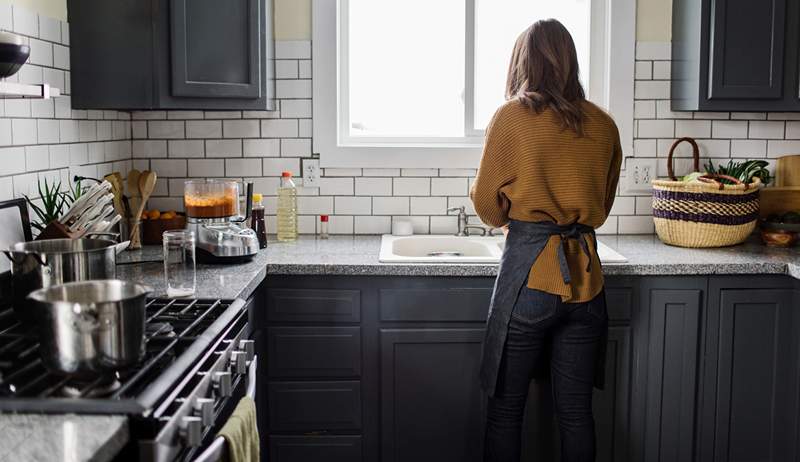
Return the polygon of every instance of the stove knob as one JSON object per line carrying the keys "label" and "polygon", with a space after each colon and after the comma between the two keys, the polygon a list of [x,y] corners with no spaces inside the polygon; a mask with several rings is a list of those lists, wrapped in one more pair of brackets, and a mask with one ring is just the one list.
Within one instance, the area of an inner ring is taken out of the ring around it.
{"label": "stove knob", "polygon": [[255,356],[255,344],[254,340],[239,340],[239,349],[244,351],[246,354],[246,358],[248,362],[253,360]]}
{"label": "stove knob", "polygon": [[196,447],[200,445],[202,441],[203,426],[201,417],[189,416],[184,416],[182,419],[182,425],[181,434],[184,444],[189,447]]}
{"label": "stove knob", "polygon": [[194,412],[195,416],[200,417],[204,426],[208,426],[212,424],[214,419],[214,399],[206,398],[197,398],[194,403]]}
{"label": "stove knob", "polygon": [[231,365],[235,374],[247,374],[247,365],[246,354],[244,351],[240,351],[236,350],[236,351],[231,352]]}
{"label": "stove knob", "polygon": [[226,372],[215,372],[213,377],[214,387],[219,397],[230,397],[232,394],[232,380],[230,372],[224,371]]}

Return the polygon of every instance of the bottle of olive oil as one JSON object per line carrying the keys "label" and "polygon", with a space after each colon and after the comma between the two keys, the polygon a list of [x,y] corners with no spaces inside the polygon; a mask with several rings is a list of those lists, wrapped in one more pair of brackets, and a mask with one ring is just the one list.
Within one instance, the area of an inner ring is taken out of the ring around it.
{"label": "bottle of olive oil", "polygon": [[277,208],[277,240],[284,242],[292,242],[297,240],[298,232],[297,203],[297,189],[295,184],[292,179],[292,173],[288,171],[283,171],[280,185],[278,189]]}

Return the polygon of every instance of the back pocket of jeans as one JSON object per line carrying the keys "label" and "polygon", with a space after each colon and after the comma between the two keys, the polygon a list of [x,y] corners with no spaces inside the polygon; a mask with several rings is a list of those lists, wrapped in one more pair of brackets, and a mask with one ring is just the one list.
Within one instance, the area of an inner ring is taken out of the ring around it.
{"label": "back pocket of jeans", "polygon": [[512,316],[521,321],[532,324],[540,322],[549,318],[555,314],[560,298],[559,296],[533,289],[523,287],[520,292],[512,311]]}

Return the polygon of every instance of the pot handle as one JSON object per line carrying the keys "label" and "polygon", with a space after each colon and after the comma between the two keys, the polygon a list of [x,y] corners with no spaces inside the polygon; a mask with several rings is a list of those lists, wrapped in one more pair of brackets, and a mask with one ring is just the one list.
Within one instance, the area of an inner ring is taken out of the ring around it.
{"label": "pot handle", "polygon": [[115,253],[118,255],[127,249],[130,244],[130,240],[126,240],[117,244],[115,244]]}
{"label": "pot handle", "polygon": [[[32,252],[25,252],[24,255],[32,257],[39,265],[43,266],[47,266],[47,264],[42,256],[36,253]],[[18,263],[16,259],[15,260],[14,255],[9,249],[0,250],[12,263]]]}

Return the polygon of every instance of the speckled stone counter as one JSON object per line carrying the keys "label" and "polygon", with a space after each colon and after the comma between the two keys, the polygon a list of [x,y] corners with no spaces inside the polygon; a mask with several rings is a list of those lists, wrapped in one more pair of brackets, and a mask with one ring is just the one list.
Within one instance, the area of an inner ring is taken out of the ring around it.
{"label": "speckled stone counter", "polygon": [[111,460],[123,447],[128,442],[128,425],[127,418],[123,416],[90,416],[70,414],[59,415],[4,414],[0,416],[0,461],[88,461],[99,462]]}
{"label": "speckled stone counter", "polygon": [[[599,240],[628,258],[628,263],[604,265],[604,273],[608,275],[698,275],[721,274],[788,274],[800,279],[800,248],[786,249],[767,248],[755,240],[735,247],[719,249],[687,249],[665,245],[655,236],[599,236]],[[321,240],[310,237],[302,237],[295,243],[271,243],[267,251],[267,278],[270,274],[291,275],[376,275],[399,276],[495,276],[497,271],[497,264],[421,264],[415,263],[385,264],[378,261],[381,236],[334,236],[327,240]]]}
{"label": "speckled stone counter", "polygon": [[[206,264],[198,263],[196,267],[196,289],[195,298],[220,298],[224,299],[241,298],[246,299],[258,286],[264,278],[269,255],[267,251],[261,251],[249,262],[230,264]],[[135,281],[149,286],[154,290],[150,297],[166,297],[166,289],[164,277],[162,250],[161,246],[145,246],[141,250],[124,252],[118,256],[117,278],[130,281]]]}

